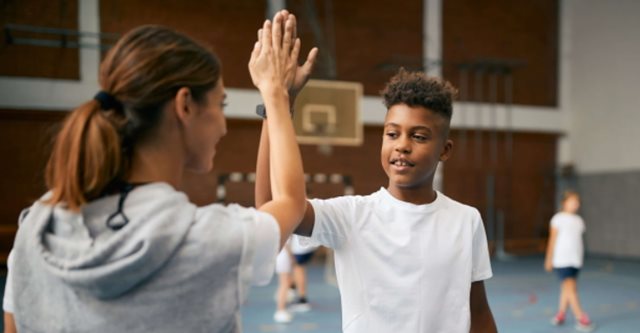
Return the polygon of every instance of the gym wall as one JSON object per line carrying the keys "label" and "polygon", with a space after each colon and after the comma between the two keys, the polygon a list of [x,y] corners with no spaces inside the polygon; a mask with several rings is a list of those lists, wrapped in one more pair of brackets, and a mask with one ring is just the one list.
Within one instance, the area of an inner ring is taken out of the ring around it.
{"label": "gym wall", "polygon": [[[324,1],[316,1],[314,8],[305,7],[304,1],[289,1],[289,8],[300,17],[299,34],[303,40],[303,55],[314,44],[325,45],[326,52],[335,52],[335,58],[322,53],[314,77],[362,81],[367,95],[376,95],[400,65],[413,70],[422,68],[423,48],[424,1],[420,0],[403,1],[401,5],[391,5],[386,1],[349,1],[333,1],[329,8]],[[481,57],[504,58],[525,57],[526,65],[514,80],[515,104],[555,106],[557,86],[557,41],[548,35],[557,35],[557,1],[537,1],[526,10],[511,9],[506,0],[483,1],[481,7],[472,0],[445,1],[443,7],[444,76],[456,83],[455,63]],[[151,23],[167,25],[187,33],[211,46],[222,60],[225,84],[228,88],[251,88],[246,62],[258,28],[265,16],[267,2],[244,0],[207,1],[201,0],[185,2],[157,1],[150,7],[146,1],[97,1],[98,27],[103,32],[122,33],[134,26]],[[0,99],[0,117],[2,148],[2,186],[0,190],[0,231],[3,251],[9,248],[19,211],[45,191],[42,179],[43,166],[46,162],[51,128],[74,106],[46,108],[8,107]],[[553,198],[547,194],[555,188],[555,181],[547,177],[555,161],[555,133],[514,133],[514,149],[538,154],[520,154],[513,175],[535,175],[550,182],[544,188],[511,181],[521,201],[530,201],[522,212],[507,217],[506,237],[523,241],[512,248],[525,252],[538,247],[521,246],[529,240],[543,239],[546,231],[538,226],[552,214]],[[314,146],[301,146],[306,172],[342,173],[352,176],[356,194],[371,193],[387,183],[379,162],[379,151],[383,128],[378,124],[370,124],[365,127],[365,143],[359,148],[334,147],[331,155],[324,155]],[[229,133],[220,143],[214,171],[205,176],[186,175],[184,189],[197,204],[214,202],[218,174],[235,171],[250,172],[254,170],[260,123],[257,119],[234,119],[237,112],[232,103],[227,111]],[[7,80],[28,77],[84,82],[80,69],[83,63],[78,50],[10,45],[4,40],[0,47],[0,76]],[[87,4],[71,0],[2,1],[0,22],[78,29],[78,18],[89,20],[81,9]],[[445,193],[463,202],[475,205],[484,213],[482,191],[468,197],[469,167],[473,166],[479,175],[491,171],[488,165],[474,166],[457,155],[458,147],[444,171]],[[312,29],[319,28],[327,35],[335,36],[334,43],[314,39]],[[83,88],[81,100],[90,99],[95,88]],[[250,204],[253,195],[251,191],[237,201]],[[320,21],[318,27],[310,20],[312,11]],[[334,19],[332,28],[322,19],[327,17]],[[478,9],[480,15],[466,7]],[[376,116],[383,120],[384,112]],[[516,22],[527,22],[524,27]],[[365,108],[363,112],[374,112]]]}
{"label": "gym wall", "polygon": [[637,61],[640,50],[640,22],[636,19],[640,11],[640,2],[632,0],[617,0],[604,2],[593,0],[572,0],[567,3],[571,30],[570,47],[572,58],[570,71],[571,87],[570,106],[574,115],[571,130],[571,140],[574,157],[578,189],[583,197],[581,210],[587,227],[586,247],[589,252],[609,256],[640,257],[640,244],[637,240],[640,230],[639,218],[640,214],[640,155],[637,146],[640,141],[640,113],[638,109],[638,88],[640,84],[640,67]]}

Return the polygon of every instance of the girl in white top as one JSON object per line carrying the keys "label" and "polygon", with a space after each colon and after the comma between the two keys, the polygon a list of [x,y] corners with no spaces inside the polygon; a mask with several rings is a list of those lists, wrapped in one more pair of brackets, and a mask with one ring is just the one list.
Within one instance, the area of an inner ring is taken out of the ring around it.
{"label": "girl in white top", "polygon": [[290,238],[277,256],[275,271],[278,276],[278,287],[276,293],[276,311],[274,314],[274,321],[278,323],[288,323],[292,321],[293,317],[292,313],[287,310],[287,303],[290,297],[291,288],[293,280],[292,277],[293,260],[291,250],[291,240]]}
{"label": "girl in white top", "polygon": [[[8,318],[22,332],[240,332],[239,306],[245,298],[250,284],[267,284],[273,273],[275,256],[301,219],[305,208],[305,188],[301,159],[289,113],[288,91],[296,80],[307,75],[296,64],[301,42],[294,36],[295,17],[281,12],[264,24],[249,60],[249,70],[254,84],[259,89],[270,116],[266,122],[271,132],[272,199],[256,209],[234,205],[195,207],[180,190],[184,171],[206,173],[212,170],[217,143],[227,132],[223,110],[226,96],[219,61],[210,51],[183,35],[167,28],[156,26],[139,27],[125,34],[106,56],[100,68],[100,91],[94,98],[70,113],[56,139],[46,172],[48,192],[22,215],[11,256],[4,308]],[[317,51],[313,51],[308,59],[312,62]]]}
{"label": "girl in white top", "polygon": [[[274,321],[280,323],[288,323],[293,320],[293,316],[287,307],[288,302],[294,301],[289,308],[294,312],[305,312],[310,310],[310,306],[306,299],[306,286],[307,286],[305,265],[317,248],[317,246],[300,244],[300,236],[292,235],[280,252],[276,259],[276,271],[279,281],[276,293],[276,311],[274,314]],[[295,285],[295,291],[291,288]],[[297,300],[293,300],[297,297]]]}
{"label": "girl in white top", "polygon": [[583,244],[583,234],[585,230],[585,225],[581,217],[577,214],[580,204],[580,199],[578,193],[571,191],[566,191],[563,196],[562,203],[562,210],[554,215],[550,223],[550,232],[545,261],[545,271],[555,270],[562,283],[559,300],[559,310],[550,322],[554,325],[564,325],[566,309],[570,306],[577,321],[576,328],[582,331],[589,331],[594,328],[588,316],[583,310],[580,303],[577,286],[577,278],[579,271],[583,264],[584,251]]}

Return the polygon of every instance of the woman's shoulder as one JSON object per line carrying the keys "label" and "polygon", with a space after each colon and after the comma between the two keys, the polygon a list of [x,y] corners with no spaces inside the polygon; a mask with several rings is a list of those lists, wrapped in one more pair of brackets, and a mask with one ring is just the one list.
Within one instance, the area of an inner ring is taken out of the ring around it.
{"label": "woman's shoulder", "polygon": [[266,213],[261,212],[253,207],[246,207],[236,204],[230,204],[214,203],[196,208],[196,219],[200,220],[213,219],[224,221],[236,221],[251,220],[261,216]]}
{"label": "woman's shoulder", "polygon": [[240,232],[248,230],[252,230],[256,223],[265,223],[277,225],[274,217],[267,213],[258,210],[252,207],[246,207],[236,204],[224,204],[216,203],[196,208],[195,220],[195,227],[200,230],[205,229],[212,228],[219,231],[224,230],[230,232],[233,230]]}
{"label": "woman's shoulder", "polygon": [[379,192],[375,192],[367,195],[358,195],[348,194],[327,198],[311,198],[309,201],[315,210],[324,210],[337,211],[345,213],[350,212],[364,212],[376,206],[379,202]]}
{"label": "woman's shoulder", "polygon": [[280,235],[280,230],[274,217],[267,213],[263,212],[251,207],[246,207],[236,204],[220,204],[216,203],[196,208],[195,220],[191,231],[188,238],[197,243],[203,242],[208,243],[213,242],[219,244],[244,244],[265,243],[277,245]]}

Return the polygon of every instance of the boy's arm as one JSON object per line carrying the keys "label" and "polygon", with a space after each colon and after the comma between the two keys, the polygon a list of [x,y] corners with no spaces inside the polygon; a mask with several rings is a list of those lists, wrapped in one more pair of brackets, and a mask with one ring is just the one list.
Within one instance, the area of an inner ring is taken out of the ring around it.
{"label": "boy's arm", "polygon": [[[263,121],[262,129],[258,152],[256,168],[255,195],[255,205],[258,209],[265,203],[271,200],[270,176],[269,161],[269,138],[268,127],[266,121]],[[312,206],[307,200],[304,216],[302,221],[294,232],[299,235],[304,236],[310,236],[312,232],[315,219],[315,214]]]}
{"label": "boy's arm", "polygon": [[548,240],[544,266],[546,271],[550,272],[552,269],[552,258],[556,240],[557,236],[557,228],[553,227],[551,227],[550,231],[549,240]]}
{"label": "boy's arm", "polygon": [[259,208],[264,204],[271,200],[270,171],[269,165],[270,161],[269,156],[270,153],[269,148],[268,127],[265,119],[262,124],[262,127],[258,150],[256,166],[255,193],[254,192],[255,207]]}
{"label": "boy's arm", "polygon": [[315,222],[315,213],[313,207],[309,201],[307,201],[303,219],[294,232],[296,234],[302,236],[310,237],[312,233]]}
{"label": "boy's arm", "polygon": [[483,281],[476,281],[471,284],[470,300],[471,324],[470,332],[473,333],[477,332],[486,333],[498,332],[496,326],[491,310],[487,301],[485,289]]}

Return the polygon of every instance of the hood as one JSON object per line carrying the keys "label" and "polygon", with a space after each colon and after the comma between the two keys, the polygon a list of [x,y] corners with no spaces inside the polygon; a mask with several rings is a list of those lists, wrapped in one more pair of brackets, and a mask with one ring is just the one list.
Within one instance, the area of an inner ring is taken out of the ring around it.
{"label": "hood", "polygon": [[33,206],[23,223],[28,223],[35,227],[33,234],[42,263],[50,273],[75,288],[85,289],[98,298],[104,299],[117,297],[132,289],[149,278],[167,262],[181,245],[194,220],[196,208],[183,193],[176,191],[169,185],[161,182],[135,187],[127,196],[122,211],[129,220],[120,230],[114,230],[107,226],[108,217],[117,212],[120,194],[105,197],[83,206],[80,212],[70,212],[60,205],[54,207],[40,203]]}

